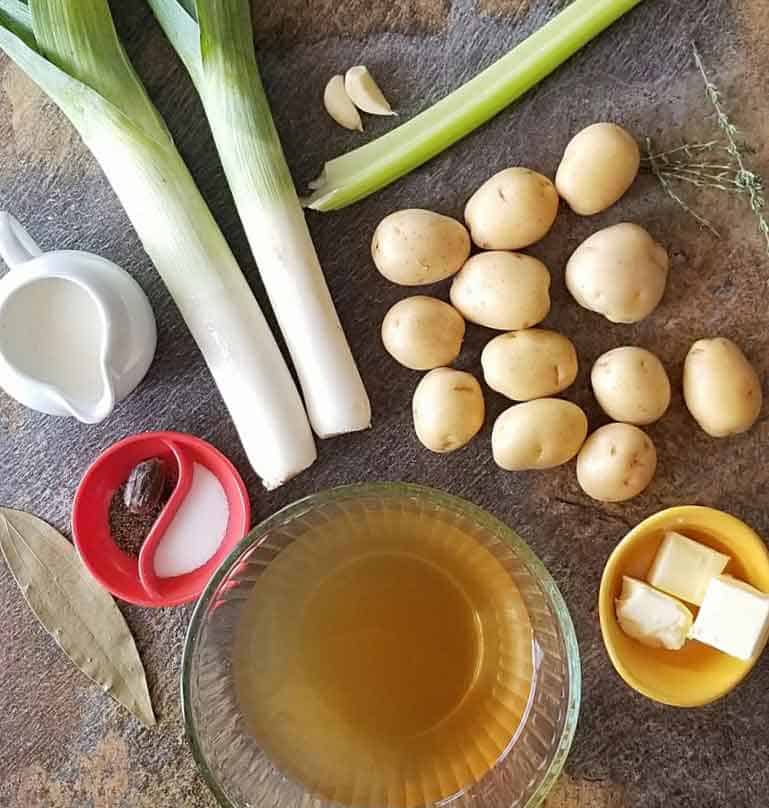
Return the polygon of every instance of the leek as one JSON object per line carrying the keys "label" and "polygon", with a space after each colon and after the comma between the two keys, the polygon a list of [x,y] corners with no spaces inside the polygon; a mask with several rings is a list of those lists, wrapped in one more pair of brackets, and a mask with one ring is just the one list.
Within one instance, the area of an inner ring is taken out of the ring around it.
{"label": "leek", "polygon": [[477,76],[419,115],[369,143],[326,163],[320,177],[310,185],[315,191],[305,202],[308,207],[322,211],[339,209],[363,198],[386,186],[432,158],[490,119],[542,80],[582,47],[642,0],[575,0],[541,28]]}
{"label": "leek", "polygon": [[58,104],[95,156],[124,207],[145,248],[167,286],[201,350],[234,421],[250,462],[268,487],[274,487],[310,465],[316,457],[314,441],[298,391],[271,332],[229,248],[117,38],[107,0],[31,0],[29,7],[15,0],[0,0],[0,48]]}
{"label": "leek", "polygon": [[163,29],[184,63],[201,98],[230,188],[268,295],[296,369],[310,421],[317,435],[323,437],[368,428],[371,418],[369,400],[334,307],[276,131],[256,63],[249,0],[169,0],[147,0]]}

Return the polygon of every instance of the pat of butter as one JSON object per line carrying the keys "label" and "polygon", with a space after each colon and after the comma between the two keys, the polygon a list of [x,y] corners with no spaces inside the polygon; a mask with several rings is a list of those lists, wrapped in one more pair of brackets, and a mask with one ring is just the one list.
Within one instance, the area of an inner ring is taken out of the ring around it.
{"label": "pat of butter", "polygon": [[689,637],[745,661],[750,660],[761,651],[769,635],[769,596],[746,583],[727,575],[719,575],[711,580]]}
{"label": "pat of butter", "polygon": [[702,605],[708,585],[712,578],[722,573],[729,562],[729,557],[676,532],[668,532],[665,536],[647,576],[648,583],[665,592],[695,605]]}
{"label": "pat of butter", "polygon": [[643,582],[623,575],[623,587],[620,597],[616,602],[616,615],[620,626],[625,633],[647,646],[677,650],[683,647],[692,625],[693,616],[690,610],[676,599],[655,589]]}

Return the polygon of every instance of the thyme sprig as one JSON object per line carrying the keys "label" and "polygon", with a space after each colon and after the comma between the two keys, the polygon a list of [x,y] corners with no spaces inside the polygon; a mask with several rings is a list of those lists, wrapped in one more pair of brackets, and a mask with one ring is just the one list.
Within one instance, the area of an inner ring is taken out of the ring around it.
{"label": "thyme sprig", "polygon": [[[649,169],[657,178],[666,194],[702,226],[719,238],[720,234],[711,222],[687,204],[685,200],[676,192],[671,183],[671,179],[676,179],[677,175],[664,169],[666,152],[654,154],[651,139],[647,137],[646,142],[647,153],[642,161],[647,164]],[[705,144],[695,144],[695,148]]]}
{"label": "thyme sprig", "polygon": [[708,76],[696,45],[692,42],[693,58],[704,82],[706,95],[712,106],[722,138],[682,145],[663,151],[656,151],[650,139],[646,137],[646,153],[642,159],[642,166],[656,176],[666,194],[706,229],[719,237],[718,231],[710,221],[691,207],[674,188],[674,183],[684,183],[696,187],[747,195],[750,207],[758,222],[758,228],[763,237],[769,254],[769,223],[765,213],[767,208],[763,181],[760,175],[747,167],[746,159],[749,149],[742,143],[739,130],[729,117],[724,106],[721,93]]}

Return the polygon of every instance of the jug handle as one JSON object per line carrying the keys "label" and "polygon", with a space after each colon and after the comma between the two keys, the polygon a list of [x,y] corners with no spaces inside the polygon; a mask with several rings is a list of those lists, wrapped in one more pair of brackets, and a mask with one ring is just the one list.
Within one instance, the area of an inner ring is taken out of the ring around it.
{"label": "jug handle", "polygon": [[41,250],[23,226],[9,213],[0,210],[0,256],[11,270],[24,263],[42,254]]}

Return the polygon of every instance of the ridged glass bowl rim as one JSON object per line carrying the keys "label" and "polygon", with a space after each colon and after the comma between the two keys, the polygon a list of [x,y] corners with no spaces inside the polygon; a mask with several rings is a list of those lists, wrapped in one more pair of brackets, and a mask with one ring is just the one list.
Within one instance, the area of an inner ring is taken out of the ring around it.
{"label": "ridged glass bowl rim", "polygon": [[527,802],[525,808],[535,808],[543,802],[560,775],[572,744],[577,724],[581,700],[581,668],[576,634],[568,608],[555,582],[541,561],[515,531],[483,509],[464,499],[425,485],[390,482],[371,482],[343,485],[309,495],[285,506],[252,528],[221,564],[204,589],[194,608],[187,632],[182,660],[181,687],[182,716],[186,735],[198,768],[211,791],[223,808],[241,808],[228,798],[219,782],[211,770],[203,753],[192,715],[191,702],[191,681],[194,651],[212,596],[232,571],[237,561],[246,550],[259,544],[272,529],[318,507],[335,501],[375,497],[381,498],[398,497],[418,498],[463,515],[491,531],[511,546],[539,584],[551,604],[563,638],[569,681],[569,690],[563,729],[556,751],[548,768],[544,771],[540,785]]}

